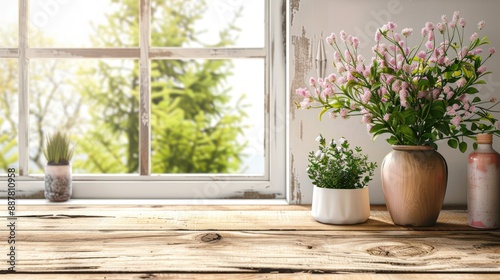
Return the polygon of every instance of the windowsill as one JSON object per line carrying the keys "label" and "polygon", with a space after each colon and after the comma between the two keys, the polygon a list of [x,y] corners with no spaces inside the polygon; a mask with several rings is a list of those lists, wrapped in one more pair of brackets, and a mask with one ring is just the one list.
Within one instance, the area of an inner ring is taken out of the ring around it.
{"label": "windowsill", "polygon": [[17,199],[15,204],[22,205],[288,205],[288,202],[284,199],[71,199],[65,202],[51,202],[45,199]]}

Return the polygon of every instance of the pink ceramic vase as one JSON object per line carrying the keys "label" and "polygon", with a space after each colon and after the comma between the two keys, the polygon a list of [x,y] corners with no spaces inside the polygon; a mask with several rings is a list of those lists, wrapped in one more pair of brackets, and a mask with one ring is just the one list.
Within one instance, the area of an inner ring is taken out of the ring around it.
{"label": "pink ceramic vase", "polygon": [[486,134],[479,134],[477,137],[478,148],[469,155],[467,167],[468,179],[467,197],[468,217],[468,225],[472,227],[486,229],[500,228],[500,156],[492,147],[492,135]]}

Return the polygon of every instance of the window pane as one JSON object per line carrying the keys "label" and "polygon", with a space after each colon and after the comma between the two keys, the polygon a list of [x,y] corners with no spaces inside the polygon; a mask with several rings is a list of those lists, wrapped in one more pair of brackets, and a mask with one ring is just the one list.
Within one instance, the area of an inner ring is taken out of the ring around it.
{"label": "window pane", "polygon": [[44,135],[60,128],[70,131],[76,144],[75,156],[72,162],[74,173],[94,173],[119,174],[138,173],[138,62],[133,60],[32,60],[30,65],[30,172],[41,173],[46,162],[41,150]]}
{"label": "window pane", "polygon": [[241,0],[193,0],[189,1],[181,0],[152,0],[152,45],[158,47],[166,46],[171,47],[264,47],[264,17],[265,11],[264,0],[245,1]]}
{"label": "window pane", "polygon": [[152,62],[152,173],[219,173],[264,175],[264,98],[264,59],[236,59],[234,60],[156,60]]}
{"label": "window pane", "polygon": [[18,169],[18,117],[18,67],[17,60],[13,59],[0,59],[0,173],[6,173],[8,168],[14,168]]}
{"label": "window pane", "polygon": [[139,1],[119,1],[119,3],[115,3],[111,0],[83,0],[61,1],[30,0],[30,42],[32,47],[127,47],[138,46],[138,5]]}
{"label": "window pane", "polygon": [[18,6],[17,1],[7,0],[0,0],[0,7],[2,7],[0,10],[0,31],[2,35],[0,38],[0,47],[18,47]]}

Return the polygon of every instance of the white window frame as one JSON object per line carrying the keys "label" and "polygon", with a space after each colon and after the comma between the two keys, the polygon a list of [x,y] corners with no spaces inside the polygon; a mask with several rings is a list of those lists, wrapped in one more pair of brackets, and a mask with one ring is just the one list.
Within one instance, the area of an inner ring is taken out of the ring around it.
{"label": "white window frame", "polygon": [[173,174],[151,175],[150,140],[151,129],[149,121],[140,123],[139,136],[140,142],[139,157],[139,175],[73,175],[73,198],[149,199],[154,198],[197,199],[241,198],[268,198],[283,199],[287,197],[286,184],[286,157],[286,121],[287,117],[286,96],[285,52],[282,7],[286,1],[278,0],[265,0],[265,46],[261,48],[186,48],[152,47],[150,43],[150,17],[151,11],[150,0],[139,0],[140,9],[140,32],[149,36],[141,36],[139,46],[135,48],[30,48],[28,44],[28,20],[29,0],[19,0],[19,39],[18,48],[0,48],[0,58],[18,58],[19,62],[19,162],[17,188],[17,194],[21,196],[29,196],[34,193],[43,193],[43,175],[29,175],[29,154],[28,131],[29,125],[28,74],[30,59],[96,58],[94,59],[118,58],[139,59],[140,81],[140,115],[146,119],[150,120],[150,59],[221,59],[244,58],[261,58],[265,60],[265,129],[264,133],[265,159],[264,176],[213,174]]}

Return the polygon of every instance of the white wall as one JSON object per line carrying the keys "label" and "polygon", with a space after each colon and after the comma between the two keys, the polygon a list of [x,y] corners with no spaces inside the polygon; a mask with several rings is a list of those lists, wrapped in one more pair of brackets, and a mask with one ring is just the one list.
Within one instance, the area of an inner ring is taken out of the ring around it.
{"label": "white wall", "polygon": [[[358,37],[362,40],[361,48],[365,50],[364,55],[367,60],[372,56],[370,50],[374,43],[373,36],[376,29],[389,21],[394,21],[398,26],[398,30],[407,27],[414,28],[414,38],[420,37],[420,31],[426,21],[439,22],[442,14],[446,14],[450,20],[454,11],[458,10],[467,21],[466,38],[476,31],[477,23],[481,20],[486,20],[486,26],[480,35],[487,35],[491,43],[499,52],[485,65],[493,72],[487,80],[488,84],[480,89],[483,96],[496,96],[500,101],[500,1],[496,0],[417,0],[290,0],[290,35],[288,39],[289,53],[289,91],[291,103],[290,108],[290,158],[292,201],[296,203],[310,204],[312,194],[312,186],[306,174],[307,158],[308,151],[317,150],[317,144],[314,140],[319,133],[328,138],[345,136],[353,145],[361,146],[371,159],[380,165],[384,157],[392,149],[383,136],[372,141],[366,130],[365,125],[360,123],[360,118],[331,120],[326,114],[322,121],[318,120],[318,110],[296,110],[292,102],[301,100],[295,94],[295,89],[306,85],[310,76],[316,76],[314,61],[318,41],[333,32],[338,34],[341,30]],[[466,204],[466,157],[472,150],[471,146],[465,154],[448,147],[445,142],[439,142],[439,151],[447,161],[449,169],[448,185],[445,203],[449,205]],[[380,171],[378,167],[375,179],[369,184],[371,204],[385,204],[381,188]],[[326,45],[328,64],[332,62],[331,46]],[[500,138],[494,138],[494,148],[500,152]]]}

